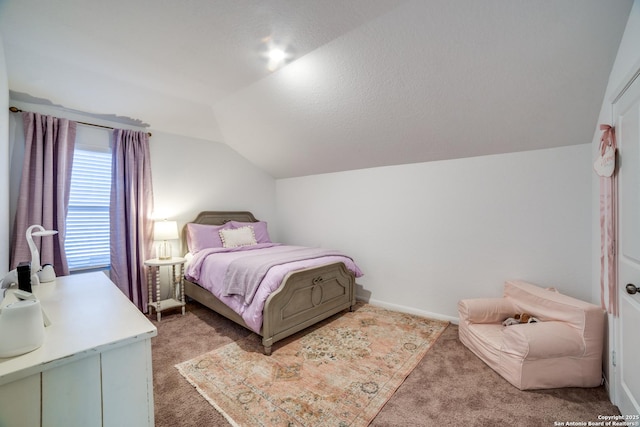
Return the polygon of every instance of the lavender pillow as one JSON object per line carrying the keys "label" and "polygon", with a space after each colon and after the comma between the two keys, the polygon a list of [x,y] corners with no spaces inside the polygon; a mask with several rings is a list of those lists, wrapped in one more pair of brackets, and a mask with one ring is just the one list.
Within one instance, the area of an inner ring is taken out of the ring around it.
{"label": "lavender pillow", "polygon": [[223,229],[231,229],[231,223],[226,223],[223,225],[208,225],[204,224],[188,223],[187,226],[187,243],[189,252],[195,253],[206,248],[214,248],[223,247],[223,244],[220,238],[219,231]]}
{"label": "lavender pillow", "polygon": [[254,230],[255,237],[258,244],[263,243],[272,243],[270,237],[268,233],[267,224],[265,221],[251,222],[244,222],[230,221],[231,226],[236,229],[242,227],[247,226],[251,226]]}

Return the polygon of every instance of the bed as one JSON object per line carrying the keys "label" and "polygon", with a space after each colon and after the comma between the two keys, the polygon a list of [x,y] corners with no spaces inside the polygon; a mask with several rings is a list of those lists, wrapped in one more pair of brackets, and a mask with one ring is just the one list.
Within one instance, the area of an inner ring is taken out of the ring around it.
{"label": "bed", "polygon": [[[217,297],[204,286],[205,278],[201,277],[195,279],[187,275],[184,282],[185,295],[261,336],[265,354],[270,355],[274,343],[344,310],[351,310],[355,304],[355,278],[361,274],[355,263],[347,268],[344,262],[335,262],[335,258],[328,257],[326,263],[285,273],[276,288],[267,295],[261,314],[262,324],[257,326],[229,307],[226,297]],[[182,233],[182,247],[184,251],[189,251],[188,237],[195,227],[205,228],[192,224],[219,226],[227,224],[246,223],[264,224],[266,231],[266,223],[257,220],[250,211],[203,211],[193,221],[185,226]],[[205,253],[201,251],[195,255]]]}

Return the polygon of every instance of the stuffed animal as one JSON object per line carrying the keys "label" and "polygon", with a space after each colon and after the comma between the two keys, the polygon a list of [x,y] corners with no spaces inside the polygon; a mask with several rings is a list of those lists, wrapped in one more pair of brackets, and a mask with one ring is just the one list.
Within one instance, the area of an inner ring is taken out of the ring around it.
{"label": "stuffed animal", "polygon": [[533,323],[539,322],[539,320],[527,313],[517,313],[512,317],[510,317],[504,320],[502,323],[504,326],[508,326],[516,324]]}

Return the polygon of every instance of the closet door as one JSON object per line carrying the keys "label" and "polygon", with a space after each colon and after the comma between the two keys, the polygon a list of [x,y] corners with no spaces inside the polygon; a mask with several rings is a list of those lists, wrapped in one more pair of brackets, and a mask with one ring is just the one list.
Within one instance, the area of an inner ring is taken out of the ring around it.
{"label": "closet door", "polygon": [[614,116],[616,120],[616,136],[620,155],[619,184],[619,234],[618,274],[619,316],[616,323],[617,330],[616,369],[617,396],[616,403],[622,414],[631,417],[626,420],[632,423],[640,422],[640,365],[637,358],[640,353],[640,340],[638,340],[638,327],[640,323],[640,293],[634,290],[640,287],[640,77],[626,91],[614,105]]}

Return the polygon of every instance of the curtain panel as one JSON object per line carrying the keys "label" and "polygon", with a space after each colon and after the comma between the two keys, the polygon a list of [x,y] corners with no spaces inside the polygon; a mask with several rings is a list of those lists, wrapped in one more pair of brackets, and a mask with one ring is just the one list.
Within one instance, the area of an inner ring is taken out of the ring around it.
{"label": "curtain panel", "polygon": [[151,255],[153,223],[151,219],[153,208],[153,195],[148,133],[138,131],[114,129],[112,180],[110,212],[111,279],[141,311],[147,312],[147,285],[144,261]]}
{"label": "curtain panel", "polygon": [[25,138],[25,153],[12,240],[11,269],[15,268],[20,261],[31,261],[31,253],[25,238],[25,234],[28,227],[35,224],[41,225],[47,230],[57,230],[58,234],[48,238],[33,237],[40,254],[41,265],[52,264],[57,276],[68,275],[69,271],[64,248],[66,218],[68,207],[71,175],[77,123],[69,120],[24,111],[22,115]]}

